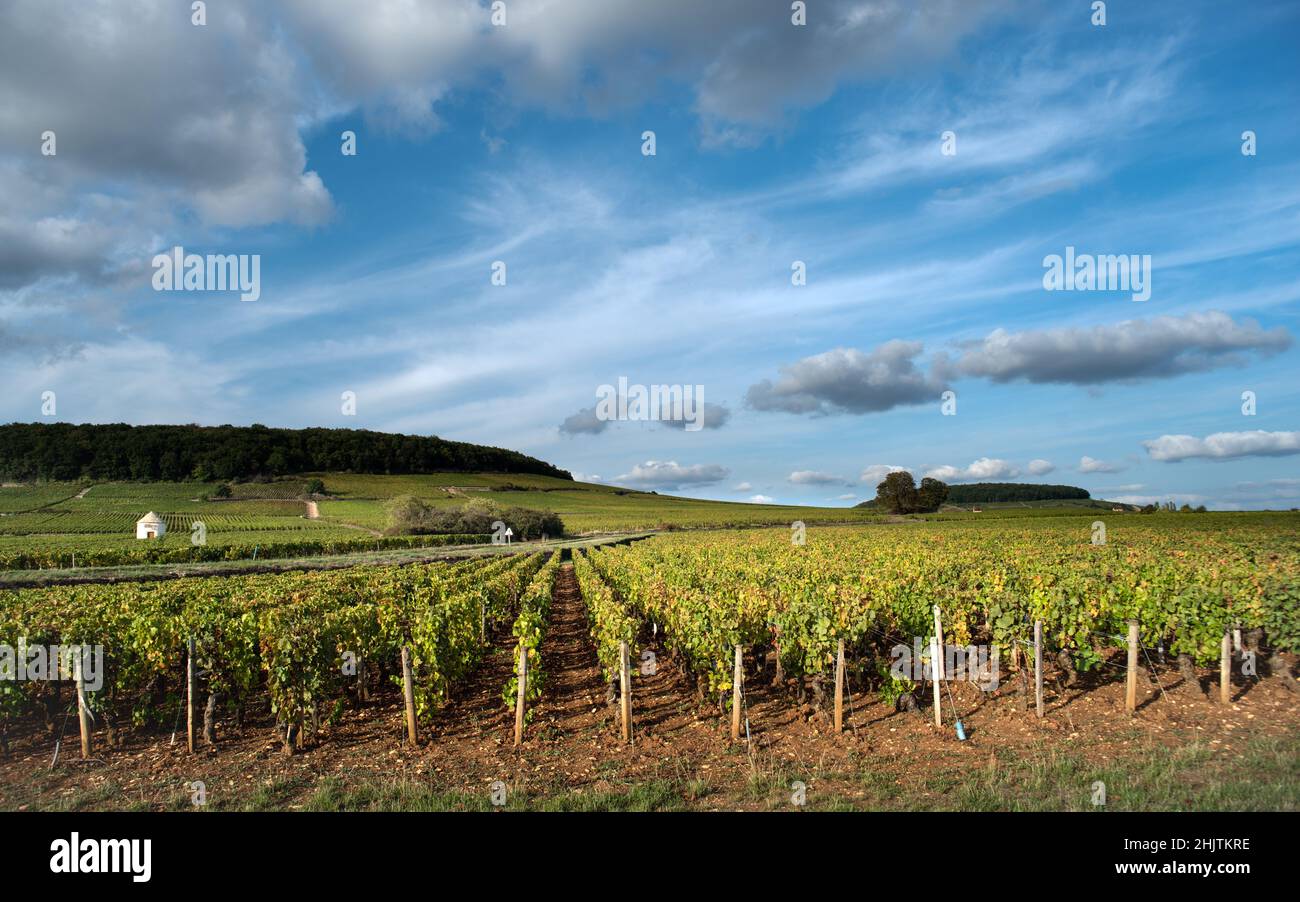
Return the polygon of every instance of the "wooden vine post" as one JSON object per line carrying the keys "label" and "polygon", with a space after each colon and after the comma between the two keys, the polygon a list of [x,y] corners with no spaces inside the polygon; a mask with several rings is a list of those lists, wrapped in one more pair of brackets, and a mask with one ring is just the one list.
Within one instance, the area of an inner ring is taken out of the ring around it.
{"label": "wooden vine post", "polygon": [[743,652],[741,644],[735,644],[734,649],[734,658],[732,696],[731,740],[735,741],[739,739],[741,727],[741,715],[743,668]]}
{"label": "wooden vine post", "polygon": [[843,711],[845,649],[844,640],[840,638],[838,642],[835,678],[835,693],[834,729],[837,734],[842,731]]}
{"label": "wooden vine post", "polygon": [[1042,620],[1036,620],[1034,627],[1034,660],[1037,715],[1041,719],[1044,715],[1043,676],[1042,651]]}
{"label": "wooden vine post", "polygon": [[946,672],[945,657],[946,651],[942,627],[940,609],[938,605],[934,605],[933,610],[936,642],[939,654],[937,661],[937,668],[936,673],[939,679],[947,678]]}
{"label": "wooden vine post", "polygon": [[91,723],[85,693],[85,686],[83,676],[83,649],[79,646],[73,660],[74,668],[74,677],[77,700],[80,733],[81,755],[82,759],[90,759],[92,751]]}
{"label": "wooden vine post", "polygon": [[1231,702],[1231,637],[1229,632],[1225,631],[1221,644],[1220,681],[1220,703],[1228,706]]}
{"label": "wooden vine post", "polygon": [[630,742],[632,737],[631,718],[631,709],[629,647],[626,641],[620,643],[620,677],[621,699],[621,734],[623,742]]}
{"label": "wooden vine post", "polygon": [[1139,622],[1135,619],[1130,619],[1128,623],[1127,649],[1126,700],[1126,710],[1131,714],[1136,711],[1138,650],[1139,640]]}
{"label": "wooden vine post", "polygon": [[931,672],[933,693],[934,720],[936,728],[941,728],[942,724],[941,707],[941,700],[939,647],[939,641],[937,637],[931,636]]}
{"label": "wooden vine post", "polygon": [[409,648],[403,644],[401,651],[401,661],[408,740],[413,745],[418,744],[418,738],[413,678]]}
{"label": "wooden vine post", "polygon": [[187,749],[192,754],[195,749],[195,707],[196,685],[197,679],[195,661],[195,644],[192,638],[187,641]]}
{"label": "wooden vine post", "polygon": [[527,647],[521,643],[519,648],[516,713],[515,720],[515,738],[514,743],[516,747],[521,745],[523,736],[525,719],[526,703],[528,656]]}

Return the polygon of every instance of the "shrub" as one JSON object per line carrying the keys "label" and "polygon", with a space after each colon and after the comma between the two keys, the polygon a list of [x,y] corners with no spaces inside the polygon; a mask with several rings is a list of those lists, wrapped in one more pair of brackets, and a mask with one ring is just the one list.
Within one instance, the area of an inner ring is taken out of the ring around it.
{"label": "shrub", "polygon": [[564,535],[564,523],[555,513],[515,507],[502,507],[492,502],[476,499],[456,508],[436,508],[414,496],[406,495],[392,498],[386,506],[390,534],[489,534],[493,532],[493,523],[500,521],[512,530],[514,538],[518,540],[535,539],[543,535],[558,537]]}

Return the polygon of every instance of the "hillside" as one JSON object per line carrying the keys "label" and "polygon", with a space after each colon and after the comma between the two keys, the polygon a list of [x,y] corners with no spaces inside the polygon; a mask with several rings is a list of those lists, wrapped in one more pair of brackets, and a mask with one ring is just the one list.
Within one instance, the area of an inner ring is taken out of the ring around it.
{"label": "hillside", "polygon": [[284,429],[262,426],[132,425],[122,424],[14,423],[0,426],[0,478],[15,481],[162,481],[166,482],[232,480],[320,471],[377,474],[417,474],[443,471],[533,474],[571,480],[571,474],[545,462],[512,450],[422,436],[347,429]]}
{"label": "hillside", "polygon": [[[226,561],[275,553],[349,554],[360,545],[376,550],[405,542],[402,538],[381,535],[387,525],[386,502],[396,496],[413,495],[438,508],[456,508],[478,498],[501,508],[525,508],[559,515],[569,535],[653,529],[740,526],[787,526],[798,519],[808,524],[874,521],[880,519],[874,512],[839,508],[796,507],[681,498],[545,475],[441,472],[428,474],[380,475],[322,471],[278,479],[216,484],[191,482],[48,482],[0,485],[0,569],[61,566],[73,560],[111,559],[116,551],[136,557],[147,552],[160,562],[195,558],[190,548],[200,523],[206,560],[216,555]],[[161,515],[167,530],[162,538],[146,543],[134,539],[134,523],[149,510]]]}

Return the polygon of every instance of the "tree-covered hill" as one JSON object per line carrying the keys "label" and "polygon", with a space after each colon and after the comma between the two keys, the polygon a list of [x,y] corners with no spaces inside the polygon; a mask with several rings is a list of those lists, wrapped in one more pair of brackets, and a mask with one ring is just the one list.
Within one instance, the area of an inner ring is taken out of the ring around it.
{"label": "tree-covered hill", "polygon": [[548,463],[511,450],[446,440],[433,436],[403,435],[351,429],[282,429],[263,426],[132,425],[122,424],[0,424],[0,476],[7,480],[226,480],[321,471],[380,474],[417,474],[444,471],[524,473],[571,479],[571,474]]}
{"label": "tree-covered hill", "polygon": [[1057,500],[1085,500],[1090,498],[1090,493],[1082,488],[1063,485],[1004,483],[975,483],[963,485],[954,485],[950,487],[947,502],[953,504]]}
{"label": "tree-covered hill", "polygon": [[[1088,500],[1091,494],[1083,488],[1061,485],[1009,483],[973,483],[949,486],[945,503],[955,505],[978,503],[1047,501],[1054,500]],[[875,499],[861,503],[858,507],[873,506]]]}

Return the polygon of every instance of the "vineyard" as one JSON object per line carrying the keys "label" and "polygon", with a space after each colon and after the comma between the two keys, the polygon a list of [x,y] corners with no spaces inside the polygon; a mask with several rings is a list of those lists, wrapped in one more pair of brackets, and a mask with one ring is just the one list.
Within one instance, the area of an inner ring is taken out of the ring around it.
{"label": "vineyard", "polygon": [[593,634],[603,661],[610,661],[619,641],[630,641],[639,622],[653,622],[710,693],[731,689],[735,646],[771,649],[782,674],[817,681],[831,672],[841,640],[854,660],[886,661],[892,647],[934,634],[934,610],[940,610],[946,639],[961,647],[984,643],[1010,662],[1033,642],[1035,621],[1040,622],[1046,653],[1083,673],[1102,665],[1106,648],[1124,648],[1128,622],[1140,623],[1140,644],[1194,665],[1218,661],[1225,631],[1264,631],[1275,651],[1300,652],[1300,550],[1293,515],[1258,515],[1249,520],[1221,518],[1194,531],[1149,526],[1135,519],[1111,530],[1105,544],[1094,544],[1089,525],[991,529],[986,527],[862,531],[837,527],[808,531],[805,545],[795,545],[789,533],[769,531],[711,536],[665,536],[631,547],[597,551],[578,567],[586,598],[593,599]]}
{"label": "vineyard", "polygon": [[[522,598],[535,599],[550,588],[532,580],[553,573],[555,565],[538,555],[469,560],[458,564],[356,569],[323,573],[208,579],[70,589],[26,590],[8,594],[0,604],[0,641],[9,646],[98,645],[104,647],[103,685],[85,696],[90,714],[105,725],[110,746],[120,725],[165,725],[187,690],[187,665],[204,672],[208,736],[219,704],[241,723],[247,703],[260,691],[265,692],[289,749],[298,746],[343,697],[366,698],[369,685],[404,676],[393,669],[400,657],[407,661],[416,717],[429,713],[482,657],[487,633],[511,614]],[[25,683],[0,680],[0,710],[6,723],[42,709],[50,718],[62,709],[57,683]]]}
{"label": "vineyard", "polygon": [[189,531],[146,543],[99,536],[80,537],[75,541],[35,543],[10,537],[0,537],[0,570],[28,570],[82,567],[106,567],[142,564],[171,564],[338,555],[367,551],[444,547],[452,545],[487,543],[491,536],[484,534],[452,534],[370,537],[353,530],[287,531],[265,530],[212,535],[203,545],[192,544]]}
{"label": "vineyard", "polygon": [[[1231,692],[1244,697],[1270,676],[1270,709],[1294,726],[1296,682],[1290,671],[1300,644],[1300,548],[1294,515],[1212,514],[1193,518],[1114,518],[1101,541],[1091,523],[1071,517],[1004,521],[677,533],[571,552],[524,553],[450,563],[356,567],[332,571],[19,590],[0,593],[0,642],[11,647],[86,644],[104,647],[103,684],[79,696],[65,683],[0,681],[4,737],[20,737],[26,760],[49,762],[49,743],[81,715],[85,755],[112,757],[117,749],[181,730],[191,748],[219,749],[271,728],[286,758],[346,755],[338,737],[363,728],[369,711],[389,726],[371,738],[373,757],[397,748],[409,763],[433,756],[438,768],[473,780],[531,754],[566,762],[570,781],[587,780],[587,761],[648,761],[677,749],[724,771],[781,743],[856,767],[853,749],[869,743],[941,743],[963,719],[982,736],[957,747],[988,749],[998,716],[991,701],[1008,689],[1031,724],[1032,673],[1042,711],[1044,669],[1053,681],[1045,725],[1058,716],[1119,726],[1124,713],[1087,700],[1125,686],[1125,647],[1141,656],[1143,717],[1184,717],[1188,696],[1169,702],[1178,674],[1189,688],[1226,662]],[[946,649],[990,649],[1003,664],[991,685],[944,685],[934,680],[936,626]],[[923,669],[903,676],[890,669],[899,647],[922,649]],[[164,748],[169,767],[188,767]],[[934,718],[905,716],[925,707]]]}

